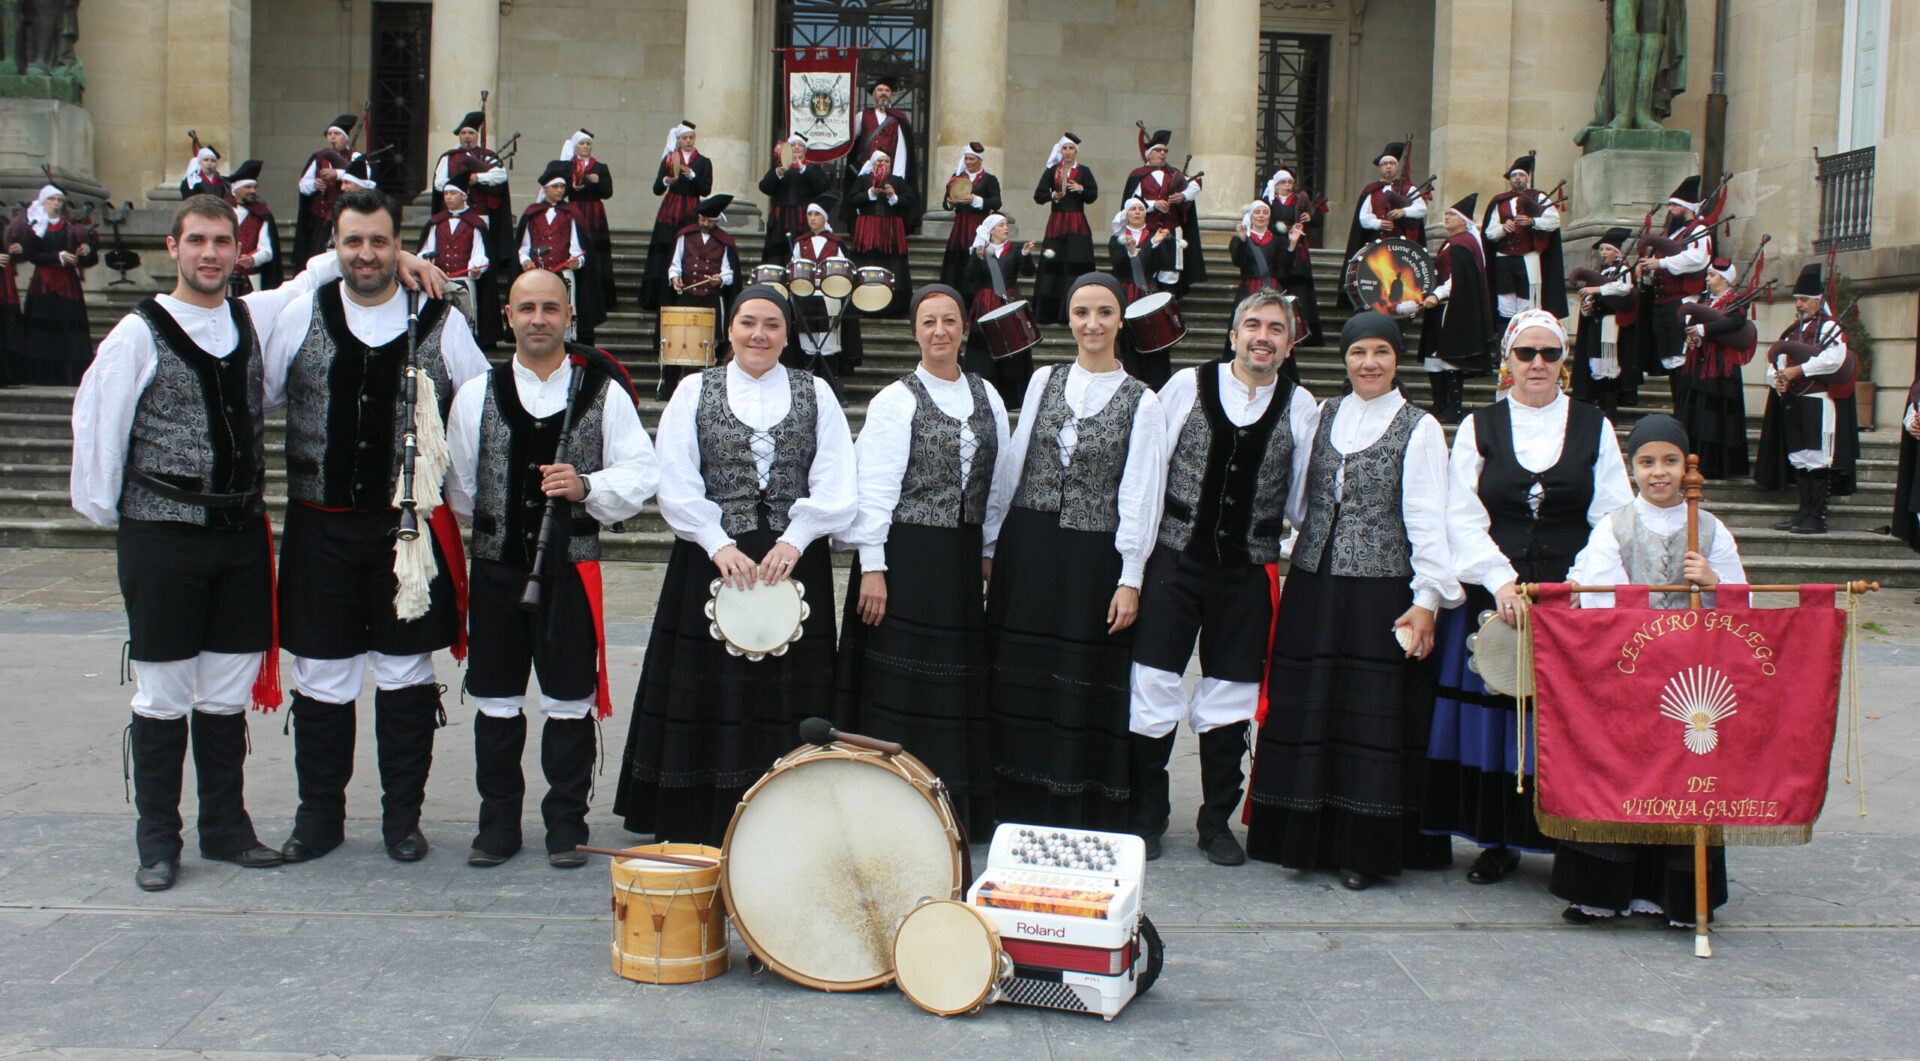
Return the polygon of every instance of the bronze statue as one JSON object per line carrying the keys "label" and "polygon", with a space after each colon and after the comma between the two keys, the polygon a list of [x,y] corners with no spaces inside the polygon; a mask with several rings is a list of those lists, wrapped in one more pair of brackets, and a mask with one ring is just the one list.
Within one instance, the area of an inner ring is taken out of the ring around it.
{"label": "bronze statue", "polygon": [[1597,130],[1663,130],[1660,120],[1671,115],[1673,97],[1685,91],[1687,71],[1686,38],[1687,25],[1685,0],[1607,0],[1608,61],[1597,91],[1594,118],[1574,139],[1583,146]]}
{"label": "bronze statue", "polygon": [[77,0],[0,0],[0,75],[19,74],[69,83],[75,94],[84,83],[83,66],[73,50],[78,34]]}

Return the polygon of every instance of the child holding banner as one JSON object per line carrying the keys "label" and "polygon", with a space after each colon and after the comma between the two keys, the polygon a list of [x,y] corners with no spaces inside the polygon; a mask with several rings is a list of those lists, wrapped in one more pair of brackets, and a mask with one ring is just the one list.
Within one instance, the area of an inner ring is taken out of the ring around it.
{"label": "child holding banner", "polygon": [[[1567,582],[1579,585],[1696,585],[1707,591],[1722,582],[1744,584],[1747,580],[1734,537],[1722,522],[1701,508],[1699,512],[1699,550],[1687,550],[1687,517],[1681,489],[1689,443],[1684,427],[1672,417],[1659,413],[1641,419],[1628,438],[1627,453],[1638,496],[1598,523],[1568,573]],[[1672,928],[1693,928],[1694,858],[1691,844],[1614,844],[1561,840],[1555,856],[1550,885],[1553,894],[1569,902],[1563,919],[1578,924],[1638,913],[1665,917]],[[1716,909],[1727,900],[1724,847],[1709,848],[1709,903]],[[1677,610],[1690,605],[1687,593],[1654,593],[1651,607]],[[1581,608],[1613,607],[1613,594],[1587,593],[1572,597]]]}

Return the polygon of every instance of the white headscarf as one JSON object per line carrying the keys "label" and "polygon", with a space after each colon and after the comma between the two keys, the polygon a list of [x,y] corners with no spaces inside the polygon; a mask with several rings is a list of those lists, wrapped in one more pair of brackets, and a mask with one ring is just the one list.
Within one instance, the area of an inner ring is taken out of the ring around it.
{"label": "white headscarf", "polygon": [[1281,167],[1275,171],[1267,183],[1264,190],[1264,197],[1269,200],[1273,200],[1278,193],[1278,183],[1283,180],[1296,180],[1296,191],[1298,187],[1297,181],[1293,174],[1285,168]]}
{"label": "white headscarf", "polygon": [[[1246,204],[1243,208],[1241,219],[1241,226],[1251,232],[1251,220],[1255,208],[1262,206],[1271,206],[1264,199],[1256,199]],[[1269,232],[1273,231],[1271,215],[1269,221]]]}
{"label": "white headscarf", "polygon": [[1724,269],[1714,268],[1710,263],[1709,270],[1719,276],[1731,287],[1735,285],[1738,273],[1736,265],[1730,261]]}
{"label": "white headscarf", "polygon": [[968,156],[981,158],[984,170],[984,156],[973,151],[970,144],[961,146],[953,176],[968,175],[965,163]]}
{"label": "white headscarf", "polygon": [[592,136],[583,129],[577,131],[568,138],[560,152],[560,160],[571,163],[576,157],[578,145],[583,142],[593,140]]}
{"label": "white headscarf", "polygon": [[[816,203],[809,203],[804,213],[810,215],[817,214],[821,216],[825,222],[822,229],[822,233],[833,233],[830,221],[830,217],[825,209]],[[810,228],[806,233],[802,233],[802,239],[812,235]]]}
{"label": "white headscarf", "polygon": [[886,158],[891,164],[892,158],[883,151],[875,150],[868,158],[859,171],[859,175],[868,175],[872,173],[877,159]]}
{"label": "white headscarf", "polygon": [[1530,308],[1523,311],[1511,319],[1502,337],[1501,344],[1501,352],[1503,360],[1509,354],[1519,335],[1530,328],[1544,328],[1551,331],[1564,348],[1567,341],[1566,333],[1558,318],[1551,313],[1540,309]]}
{"label": "white headscarf", "polygon": [[1127,198],[1113,218],[1110,225],[1112,235],[1117,236],[1127,227],[1127,212],[1133,205],[1138,204],[1142,209],[1146,209],[1146,203],[1138,196]]}
{"label": "white headscarf", "polygon": [[29,206],[26,213],[28,222],[36,236],[45,237],[52,219],[44,205],[45,200],[52,196],[60,196],[64,198],[65,192],[53,184],[46,184],[41,187],[35,199]]}
{"label": "white headscarf", "polygon": [[1063,135],[1053,146],[1047,161],[1047,168],[1055,168],[1061,163],[1063,149],[1068,146],[1079,146],[1076,142]]}
{"label": "white headscarf", "polygon": [[183,181],[191,181],[196,174],[200,172],[202,162],[211,159],[217,160],[220,156],[211,147],[202,147],[190,161],[183,177]]}
{"label": "white headscarf", "polygon": [[990,246],[992,230],[1008,219],[1002,214],[997,213],[989,215],[983,219],[977,229],[971,246],[974,251]]}
{"label": "white headscarf", "polygon": [[556,184],[563,186],[567,186],[569,182],[565,176],[557,176],[545,182],[542,187],[552,186]]}
{"label": "white headscarf", "polygon": [[668,134],[664,148],[660,157],[664,159],[678,149],[678,140],[683,134],[696,132],[696,128],[682,122],[676,124]]}

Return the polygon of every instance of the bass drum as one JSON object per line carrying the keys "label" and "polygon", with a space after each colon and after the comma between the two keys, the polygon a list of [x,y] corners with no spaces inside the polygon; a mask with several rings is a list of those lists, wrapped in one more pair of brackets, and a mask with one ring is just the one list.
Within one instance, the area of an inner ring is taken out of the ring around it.
{"label": "bass drum", "polygon": [[1422,301],[1437,285],[1437,270],[1432,257],[1421,244],[1398,237],[1374,241],[1360,248],[1343,268],[1342,285],[1353,305],[1403,319],[1418,312]]}
{"label": "bass drum", "polygon": [[838,743],[826,746],[807,745],[781,758],[741,799],[725,837],[721,889],[736,930],[755,956],[788,980],[826,991],[863,990],[893,981],[895,924],[925,898],[954,899],[964,886],[960,832],[943,784],[909,753],[891,756]]}

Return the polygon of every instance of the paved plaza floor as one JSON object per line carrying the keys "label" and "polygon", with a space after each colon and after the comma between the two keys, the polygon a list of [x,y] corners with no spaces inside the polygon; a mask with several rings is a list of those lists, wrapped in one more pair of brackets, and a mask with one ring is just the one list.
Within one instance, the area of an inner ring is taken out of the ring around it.
{"label": "paved plaza floor", "polygon": [[[131,688],[118,680],[124,631],[110,551],[0,551],[0,996],[0,1061],[226,1058],[925,1058],[929,1059],[1390,1058],[1920,1058],[1920,611],[1909,590],[1881,594],[1864,605],[1859,657],[1868,816],[1859,817],[1858,786],[1843,782],[1838,750],[1827,810],[1809,846],[1730,850],[1731,892],[1709,961],[1693,958],[1691,936],[1647,922],[1570,927],[1545,887],[1549,860],[1531,855],[1506,883],[1481,888],[1463,879],[1472,848],[1456,845],[1456,865],[1349,893],[1330,874],[1209,865],[1194,845],[1190,812],[1176,812],[1165,858],[1149,866],[1144,907],[1166,937],[1167,967],[1158,985],[1113,1021],[1002,1004],[971,1018],[935,1019],[890,988],[832,996],[747,970],[736,938],[734,971],[710,983],[666,987],[628,983],[610,972],[607,868],[554,871],[534,852],[487,871],[464,865],[474,811],[470,708],[450,693],[424,817],[433,852],[420,864],[394,864],[380,850],[371,739],[360,742],[346,845],[314,863],[253,872],[187,855],[174,890],[149,895],[134,888],[133,814],[124,799],[119,746]],[[632,841],[607,810],[661,568],[617,563],[607,573],[616,715],[604,726],[593,840],[614,847]],[[284,839],[295,800],[285,715],[253,716],[248,800],[266,843]],[[1173,765],[1176,806],[1198,801],[1194,743],[1184,734]],[[529,748],[530,811],[537,817],[538,751]],[[457,686],[457,670],[443,658],[441,678]]]}

